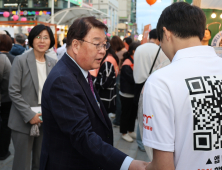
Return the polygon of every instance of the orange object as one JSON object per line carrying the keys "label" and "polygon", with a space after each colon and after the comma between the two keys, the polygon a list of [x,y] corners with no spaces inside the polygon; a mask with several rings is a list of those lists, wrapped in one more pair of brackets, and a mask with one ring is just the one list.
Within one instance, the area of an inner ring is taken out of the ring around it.
{"label": "orange object", "polygon": [[156,3],[157,0],[146,0],[146,1],[150,6]]}
{"label": "orange object", "polygon": [[94,77],[97,77],[99,71],[99,67],[98,69],[89,70],[90,74]]}
{"label": "orange object", "polygon": [[[103,62],[103,63],[106,62],[110,62],[114,67],[116,78],[119,72],[119,67],[116,61],[113,56],[109,54]],[[99,71],[99,67],[98,69],[94,69],[89,71],[92,76],[97,77]]]}
{"label": "orange object", "polygon": [[143,34],[143,38],[141,42],[141,44],[147,43],[149,34],[151,27],[151,25],[149,24],[147,25],[145,25],[144,28]]}
{"label": "orange object", "polygon": [[119,73],[119,67],[116,61],[112,55],[108,55],[104,61],[103,62],[103,63],[107,61],[111,63],[114,67],[116,78]]}
{"label": "orange object", "polygon": [[[131,61],[130,59],[126,59],[123,63],[122,66],[127,65],[129,65],[133,71],[134,65]],[[132,59],[132,56],[131,57]]]}

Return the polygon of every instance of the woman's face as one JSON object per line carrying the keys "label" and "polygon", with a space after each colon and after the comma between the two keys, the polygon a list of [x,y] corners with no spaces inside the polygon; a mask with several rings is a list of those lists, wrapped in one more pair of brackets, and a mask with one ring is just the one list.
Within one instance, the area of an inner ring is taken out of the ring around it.
{"label": "woman's face", "polygon": [[50,42],[50,37],[47,31],[46,30],[42,30],[44,31],[40,32],[40,34],[35,37],[33,41],[33,46],[34,50],[35,50],[41,53],[44,53],[49,49],[51,41]]}

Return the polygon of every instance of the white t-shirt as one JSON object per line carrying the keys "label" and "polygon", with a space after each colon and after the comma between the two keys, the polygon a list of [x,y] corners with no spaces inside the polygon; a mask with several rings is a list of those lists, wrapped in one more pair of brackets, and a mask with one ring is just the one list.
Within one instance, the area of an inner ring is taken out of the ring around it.
{"label": "white t-shirt", "polygon": [[47,76],[45,75],[47,74],[46,71],[46,64],[45,62],[41,62],[37,60],[36,61],[37,68],[38,78],[39,85],[38,100],[38,104],[41,104],[41,98],[43,86],[45,82]]}
{"label": "white t-shirt", "polygon": [[209,169],[216,170],[216,168],[222,166],[222,59],[217,56],[213,48],[208,46],[198,46],[179,50],[175,55],[171,64],[161,69],[154,72],[149,78],[145,85],[143,101],[143,144],[158,150],[165,151],[174,152],[174,161],[176,170],[205,170]]}
{"label": "white t-shirt", "polygon": [[[159,48],[159,46],[154,43],[146,43],[144,44],[139,46],[136,50],[134,56],[134,67],[133,74],[135,82],[135,83],[139,84],[144,82],[148,78],[150,70]],[[163,52],[161,49],[156,60],[154,67],[152,71],[157,70],[155,69],[159,66],[157,65],[163,64],[159,67],[163,67],[169,64],[170,64],[170,62],[169,60]]]}
{"label": "white t-shirt", "polygon": [[66,51],[66,42],[65,45],[64,43],[62,47],[61,45],[61,47],[57,49],[57,56],[58,60],[60,60]]}

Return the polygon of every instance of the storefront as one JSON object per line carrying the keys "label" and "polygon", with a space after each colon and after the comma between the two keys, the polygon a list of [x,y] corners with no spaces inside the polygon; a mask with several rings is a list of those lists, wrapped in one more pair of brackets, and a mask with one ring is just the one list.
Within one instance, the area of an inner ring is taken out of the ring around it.
{"label": "storefront", "polygon": [[[21,1],[15,0],[0,0],[0,20],[3,21],[9,20],[13,20],[12,17],[14,15],[18,15],[20,21],[21,17],[26,17],[28,21],[31,21],[36,20],[45,22],[46,21],[50,18],[51,14],[52,2],[52,0],[40,0],[42,1],[36,0],[25,0]],[[55,13],[63,9],[70,7],[78,6],[82,6],[82,0],[70,0],[70,5],[68,4],[68,0],[54,0],[54,13]],[[10,13],[10,17],[7,18],[3,17],[3,13],[6,11],[8,11]]]}

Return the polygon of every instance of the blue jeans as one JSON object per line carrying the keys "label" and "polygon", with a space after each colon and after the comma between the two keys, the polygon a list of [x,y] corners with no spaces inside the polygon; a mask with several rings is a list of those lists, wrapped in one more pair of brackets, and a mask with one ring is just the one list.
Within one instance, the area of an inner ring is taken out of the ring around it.
{"label": "blue jeans", "polygon": [[145,150],[144,146],[142,142],[142,139],[140,134],[139,123],[137,126],[137,135],[136,140],[139,148],[143,150]]}

